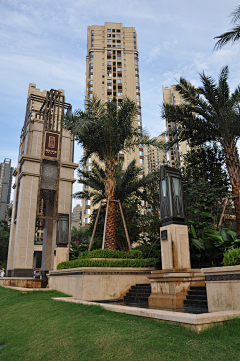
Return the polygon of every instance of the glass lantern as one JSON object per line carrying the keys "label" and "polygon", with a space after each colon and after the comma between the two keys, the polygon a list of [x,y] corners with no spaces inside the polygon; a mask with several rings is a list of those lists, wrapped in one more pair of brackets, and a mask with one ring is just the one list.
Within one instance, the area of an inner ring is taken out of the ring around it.
{"label": "glass lantern", "polygon": [[180,171],[175,168],[170,167],[166,166],[160,166],[159,186],[160,208],[160,216],[163,227],[170,224],[185,224],[184,222],[185,218],[184,211],[183,195],[182,188],[182,181]]}
{"label": "glass lantern", "polygon": [[69,214],[65,214],[59,213],[57,215],[57,239],[56,241],[57,247],[66,247],[68,246],[69,238]]}

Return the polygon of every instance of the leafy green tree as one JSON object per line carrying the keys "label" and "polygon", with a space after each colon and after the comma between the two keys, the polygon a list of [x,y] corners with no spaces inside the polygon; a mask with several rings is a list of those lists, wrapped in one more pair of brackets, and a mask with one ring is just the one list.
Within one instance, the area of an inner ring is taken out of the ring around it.
{"label": "leafy green tree", "polygon": [[212,227],[216,229],[218,223],[221,215],[226,196],[229,195],[229,183],[227,171],[221,166],[224,162],[224,156],[221,150],[215,142],[213,145],[201,145],[190,150],[184,157],[184,166],[182,170],[183,191],[186,223],[189,225],[193,224],[197,232],[201,231],[204,227]]}
{"label": "leafy green tree", "polygon": [[176,126],[168,132],[172,135],[173,140],[169,143],[169,147],[178,142],[188,140],[192,146],[216,142],[219,144],[224,156],[224,163],[228,172],[233,194],[236,196],[234,202],[238,233],[240,230],[240,209],[238,196],[240,188],[240,166],[237,142],[240,136],[240,86],[231,94],[228,83],[228,68],[227,66],[222,69],[217,84],[212,77],[208,77],[203,73],[199,75],[202,83],[201,87],[196,88],[184,79],[180,77],[180,83],[175,87],[185,101],[181,106],[175,106],[168,104],[163,104],[163,109],[162,116],[170,122],[175,122]]}
{"label": "leafy green tree", "polygon": [[[152,140],[143,132],[139,133],[135,120],[136,120],[137,108],[136,103],[127,98],[123,99],[120,104],[115,98],[111,101],[103,104],[101,100],[94,97],[92,101],[88,101],[87,105],[88,109],[86,112],[78,110],[71,116],[66,114],[63,123],[67,129],[71,131],[74,135],[77,142],[84,147],[84,155],[82,160],[85,165],[89,155],[96,155],[100,161],[103,161],[105,166],[105,198],[115,201],[116,185],[117,159],[120,151],[133,151],[140,145],[148,144],[159,145],[157,141]],[[115,226],[115,206],[114,202],[109,202],[107,222],[105,247],[111,249],[117,249],[117,244]]]}
{"label": "leafy green tree", "polygon": [[8,225],[7,221],[3,220],[1,221],[0,222],[0,260],[2,267],[6,267],[7,258],[8,252],[9,239],[10,233],[10,229],[8,226]]}
{"label": "leafy green tree", "polygon": [[219,36],[218,36],[213,39],[219,39],[215,45],[214,49],[219,49],[223,47],[226,44],[230,42],[233,43],[239,40],[240,38],[240,6],[238,6],[235,11],[231,14],[233,17],[230,23],[231,24],[235,25],[234,26],[232,30],[224,33]]}

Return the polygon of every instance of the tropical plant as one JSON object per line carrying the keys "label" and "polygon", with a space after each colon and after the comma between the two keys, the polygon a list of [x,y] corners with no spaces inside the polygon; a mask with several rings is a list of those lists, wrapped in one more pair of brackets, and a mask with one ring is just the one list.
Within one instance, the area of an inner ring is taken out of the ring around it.
{"label": "tropical plant", "polygon": [[196,88],[184,79],[180,77],[180,82],[175,88],[186,102],[180,106],[176,106],[168,104],[163,105],[162,116],[170,122],[175,122],[176,126],[168,132],[172,135],[172,141],[167,145],[170,147],[177,142],[188,140],[191,146],[199,145],[216,142],[220,145],[224,155],[225,163],[228,172],[233,194],[236,196],[234,202],[238,233],[240,230],[240,209],[238,196],[240,188],[240,164],[237,146],[237,142],[240,136],[240,86],[231,94],[228,83],[228,68],[226,65],[222,70],[219,76],[218,85],[212,78],[205,75],[204,73],[200,74],[200,78],[202,83],[201,87]]}
{"label": "tropical plant", "polygon": [[159,142],[150,139],[145,132],[139,132],[135,122],[137,111],[136,103],[127,98],[123,99],[119,104],[115,97],[112,101],[104,103],[99,99],[93,96],[93,100],[87,102],[87,111],[76,110],[73,115],[66,115],[63,122],[66,128],[74,134],[76,141],[84,147],[84,155],[82,160],[85,165],[88,157],[91,155],[97,156],[99,160],[104,162],[105,168],[105,197],[110,201],[109,204],[106,229],[106,238],[105,247],[111,249],[117,249],[115,226],[115,205],[113,201],[115,200],[116,186],[117,159],[120,151],[134,151],[140,145],[146,144],[159,146]]}
{"label": "tropical plant", "polygon": [[235,11],[231,14],[233,17],[230,23],[231,24],[235,25],[234,26],[232,30],[224,33],[219,36],[218,36],[213,39],[219,39],[215,45],[214,49],[219,49],[223,47],[226,44],[230,42],[234,43],[240,39],[240,6],[238,6]]}
{"label": "tropical plant", "polygon": [[222,262],[224,266],[229,266],[240,265],[240,248],[230,248],[224,252],[223,258],[223,262]]}
{"label": "tropical plant", "polygon": [[238,247],[240,242],[240,239],[237,238],[237,233],[227,228],[223,228],[219,231],[207,228],[201,231],[200,237],[196,232],[192,224],[190,230],[190,248],[191,260],[192,268],[196,267],[200,267],[221,266],[223,255],[226,250]]}
{"label": "tropical plant", "polygon": [[[156,173],[152,173],[145,176],[140,177],[141,169],[136,166],[136,160],[133,160],[129,165],[124,173],[122,173],[122,161],[118,162],[116,174],[116,188],[115,199],[120,200],[121,202],[124,215],[131,243],[137,242],[146,230],[146,217],[141,214],[142,204],[141,206],[141,201],[147,202],[148,206],[151,206],[153,202],[153,198],[151,190],[158,176]],[[105,179],[105,172],[97,163],[93,161],[92,172],[89,174],[81,168],[79,170],[79,182],[84,184],[85,186],[84,190],[73,195],[78,198],[87,199],[91,197],[93,205],[96,205],[101,200],[105,199],[105,187],[104,183]],[[118,207],[116,207],[115,214],[115,222],[116,232],[117,248],[122,249],[127,248],[126,243],[126,237],[122,222],[122,218]],[[101,210],[97,228],[95,235],[95,238],[102,238],[106,211],[106,206],[104,205]],[[97,210],[95,210],[90,218],[89,234],[93,231],[97,214]],[[159,225],[159,215],[156,216],[152,222],[155,226]],[[158,195],[155,194],[154,203],[156,199],[158,204]],[[154,215],[152,211],[150,215]],[[152,236],[152,228],[151,230],[151,238]],[[148,216],[150,222],[150,217]]]}

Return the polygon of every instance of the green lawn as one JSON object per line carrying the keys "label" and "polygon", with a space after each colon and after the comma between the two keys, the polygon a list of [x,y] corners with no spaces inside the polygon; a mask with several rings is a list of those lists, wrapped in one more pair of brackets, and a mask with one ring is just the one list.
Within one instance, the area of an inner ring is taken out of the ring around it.
{"label": "green lawn", "polygon": [[148,360],[219,360],[240,360],[240,319],[225,322],[223,326],[216,326],[198,334],[181,326],[159,322],[153,320],[125,314],[116,313],[105,310],[99,306],[92,306],[54,301],[50,298],[62,296],[59,292],[54,291],[22,293],[18,291],[0,287],[0,345],[7,344],[6,348],[0,349],[0,361],[29,361],[42,360],[46,361],[87,360]]}

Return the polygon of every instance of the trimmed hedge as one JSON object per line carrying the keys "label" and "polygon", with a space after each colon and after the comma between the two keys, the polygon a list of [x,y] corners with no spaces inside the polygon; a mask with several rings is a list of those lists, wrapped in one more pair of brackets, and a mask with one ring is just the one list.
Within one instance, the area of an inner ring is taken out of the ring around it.
{"label": "trimmed hedge", "polygon": [[233,249],[229,249],[226,251],[225,252],[223,258],[223,265],[226,266],[240,265],[240,248],[235,248]]}
{"label": "trimmed hedge", "polygon": [[87,251],[81,252],[78,257],[80,259],[99,258],[112,258],[131,259],[141,259],[144,257],[143,256],[142,252],[137,250],[127,251],[117,251],[105,249],[104,250],[100,249],[96,250],[94,250],[89,252]]}
{"label": "trimmed hedge", "polygon": [[58,270],[63,269],[82,267],[140,267],[138,268],[147,267],[153,267],[154,260],[153,258],[149,258],[147,259],[135,259],[113,260],[96,260],[84,259],[80,259],[69,261],[62,262],[58,264],[57,268]]}

